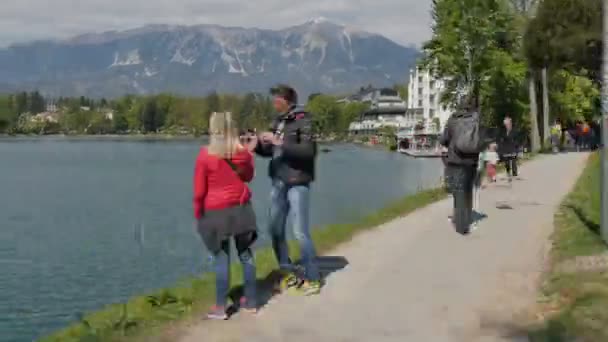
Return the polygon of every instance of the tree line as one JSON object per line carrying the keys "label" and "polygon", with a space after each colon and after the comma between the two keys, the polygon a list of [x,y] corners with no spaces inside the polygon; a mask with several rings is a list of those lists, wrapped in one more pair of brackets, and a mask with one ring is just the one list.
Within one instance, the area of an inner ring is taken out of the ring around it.
{"label": "tree line", "polygon": [[[144,96],[128,95],[115,99],[93,99],[85,97],[46,99],[38,92],[0,95],[0,133],[17,134],[149,134],[158,133],[180,135],[201,135],[207,133],[210,114],[217,111],[229,111],[233,113],[241,129],[267,130],[275,114],[271,97],[260,93],[248,93],[244,95],[221,94],[213,93],[203,97],[185,97],[169,94],[163,94]],[[316,133],[325,136],[343,136],[347,134],[350,123],[358,119],[362,113],[369,109],[369,104],[357,102],[339,102],[340,96],[324,94],[311,94],[305,108],[313,114],[313,125]],[[405,99],[407,95],[407,89],[403,84],[392,87]],[[46,113],[49,104],[54,105],[55,112]],[[361,87],[361,92],[369,87]],[[41,118],[40,113],[45,113]]]}
{"label": "tree line", "polygon": [[432,38],[424,45],[424,58],[420,63],[448,81],[442,99],[446,104],[457,105],[462,95],[472,96],[479,108],[485,123],[492,126],[498,126],[506,114],[510,115],[520,128],[528,132],[532,149],[538,151],[549,136],[549,125],[558,118],[566,125],[571,125],[578,121],[596,119],[600,112],[600,93],[599,88],[602,45],[602,0],[433,0],[432,12],[434,21]]}

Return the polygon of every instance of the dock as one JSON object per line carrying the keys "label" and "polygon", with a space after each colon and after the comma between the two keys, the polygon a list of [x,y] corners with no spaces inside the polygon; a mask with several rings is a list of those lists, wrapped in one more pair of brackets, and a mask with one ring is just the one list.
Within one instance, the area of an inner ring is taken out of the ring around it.
{"label": "dock", "polygon": [[431,150],[422,150],[404,149],[400,149],[399,152],[415,158],[440,158],[442,155],[441,151]]}

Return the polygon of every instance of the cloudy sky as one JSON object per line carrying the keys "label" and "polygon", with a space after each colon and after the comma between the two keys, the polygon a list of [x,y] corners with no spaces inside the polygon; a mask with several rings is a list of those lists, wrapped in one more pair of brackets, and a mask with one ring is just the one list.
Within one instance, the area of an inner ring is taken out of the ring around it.
{"label": "cloudy sky", "polygon": [[313,17],[324,17],[339,23],[357,27],[369,31],[382,34],[404,45],[412,44],[417,45],[430,37],[430,0],[221,0],[20,0],[16,1],[3,1],[0,11],[0,46],[4,46],[17,42],[51,38],[65,38],[84,33],[127,29],[149,24],[179,24],[183,25],[204,24],[214,24],[275,29],[302,23]]}

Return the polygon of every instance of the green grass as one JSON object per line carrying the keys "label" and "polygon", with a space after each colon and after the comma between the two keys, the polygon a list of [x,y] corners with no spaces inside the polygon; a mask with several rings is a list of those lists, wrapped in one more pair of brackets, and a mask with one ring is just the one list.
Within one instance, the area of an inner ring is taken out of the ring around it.
{"label": "green grass", "polygon": [[[44,342],[62,342],[151,340],[145,337],[157,334],[165,327],[173,323],[187,320],[202,312],[214,301],[214,276],[210,273],[197,278],[185,280],[173,288],[164,289],[152,294],[133,298],[126,303],[111,305],[99,311],[85,316],[81,321],[40,340]],[[332,225],[314,230],[313,238],[320,254],[326,253],[341,243],[348,241],[357,233],[376,227],[446,197],[446,193],[440,189],[426,191],[401,199],[353,224],[344,224]],[[256,263],[259,280],[266,279],[277,266],[270,248],[263,248],[256,251]],[[240,266],[235,264],[232,268],[233,285],[242,283]],[[293,258],[298,259],[297,250],[292,240],[290,250],[294,252]]]}
{"label": "green grass", "polygon": [[553,236],[552,267],[546,276],[546,283],[543,289],[544,304],[542,309],[548,318],[529,334],[533,342],[587,341],[591,342],[608,341],[608,271],[578,270],[567,272],[555,266],[572,260],[577,257],[594,256],[608,251],[607,247],[601,239],[599,228],[600,216],[600,159],[597,153],[591,156],[585,169],[573,190],[564,201],[555,216],[556,231]]}

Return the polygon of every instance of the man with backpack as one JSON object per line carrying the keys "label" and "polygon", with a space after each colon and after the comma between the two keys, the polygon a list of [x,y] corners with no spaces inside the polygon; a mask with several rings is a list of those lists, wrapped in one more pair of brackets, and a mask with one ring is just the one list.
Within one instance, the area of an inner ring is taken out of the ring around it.
{"label": "man with backpack", "polygon": [[[272,244],[280,269],[284,276],[282,282],[285,287],[294,287],[305,295],[319,294],[321,286],[319,270],[316,261],[316,253],[310,231],[309,217],[310,195],[310,185],[313,181],[315,176],[315,162],[317,149],[312,130],[312,119],[311,114],[297,106],[297,94],[294,89],[286,85],[280,85],[271,90],[274,106],[279,114],[273,121],[270,132],[262,133],[255,151],[261,156],[270,158],[269,173],[272,183],[269,228],[272,239]],[[289,257],[286,230],[286,223],[288,214],[292,214],[293,232],[300,245],[302,261],[304,268],[304,276],[297,275]]]}
{"label": "man with backpack", "polygon": [[470,233],[470,229],[473,218],[473,189],[476,177],[479,155],[484,148],[484,144],[480,124],[479,115],[472,100],[468,99],[464,102],[460,109],[449,118],[440,141],[442,145],[448,148],[446,159],[446,181],[453,196],[454,206],[453,221],[456,230],[459,234],[466,235]]}

